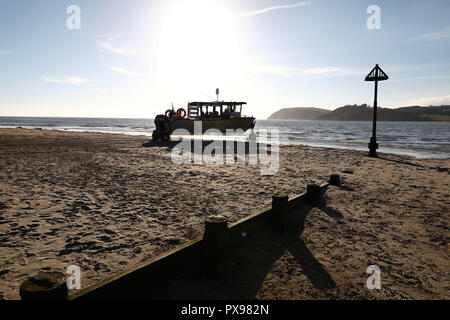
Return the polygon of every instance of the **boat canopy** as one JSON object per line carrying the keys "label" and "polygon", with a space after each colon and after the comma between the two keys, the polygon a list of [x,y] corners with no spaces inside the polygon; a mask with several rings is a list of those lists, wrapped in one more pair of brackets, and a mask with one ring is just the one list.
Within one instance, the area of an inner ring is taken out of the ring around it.
{"label": "boat canopy", "polygon": [[189,101],[188,106],[220,106],[229,105],[227,106],[234,105],[241,105],[248,104],[245,102],[233,102],[217,101],[213,101],[211,102],[190,102]]}
{"label": "boat canopy", "polygon": [[193,102],[189,102],[187,111],[188,119],[200,120],[207,119],[213,119],[217,118],[224,119],[237,118],[241,117],[242,107],[246,102],[221,101],[205,102],[201,102],[195,101]]}

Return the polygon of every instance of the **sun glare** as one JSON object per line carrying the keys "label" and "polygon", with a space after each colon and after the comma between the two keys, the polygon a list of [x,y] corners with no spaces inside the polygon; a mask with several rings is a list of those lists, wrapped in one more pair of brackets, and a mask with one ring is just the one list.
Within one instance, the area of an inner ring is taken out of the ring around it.
{"label": "sun glare", "polygon": [[193,0],[177,2],[169,9],[162,23],[159,45],[159,76],[173,84],[177,83],[185,88],[190,86],[198,88],[213,87],[217,84],[229,82],[238,67],[240,52],[238,37],[235,26],[235,18],[227,8],[211,1]]}

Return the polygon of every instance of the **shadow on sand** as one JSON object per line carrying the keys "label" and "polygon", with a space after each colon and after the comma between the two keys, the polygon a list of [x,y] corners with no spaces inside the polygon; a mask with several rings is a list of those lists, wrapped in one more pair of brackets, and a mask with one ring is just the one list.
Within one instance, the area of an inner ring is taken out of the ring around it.
{"label": "shadow on sand", "polygon": [[435,170],[436,170],[439,172],[443,172],[450,173],[450,169],[449,168],[433,167],[426,166],[408,161],[406,160],[400,160],[392,159],[384,157],[378,157],[378,159],[399,164],[406,165],[414,166],[420,168]]}
{"label": "shadow on sand", "polygon": [[219,150],[224,154],[256,154],[267,151],[267,155],[271,153],[270,146],[266,144],[246,141],[233,141],[211,140],[202,140],[185,139],[178,141],[165,141],[151,140],[148,142],[141,145],[144,147],[164,147],[170,150],[181,150],[183,142],[185,150],[192,150],[196,154],[203,154],[206,148],[211,151],[211,154],[215,154]]}
{"label": "shadow on sand", "polygon": [[[245,244],[237,250],[230,261],[224,276],[221,280],[213,279],[206,277],[194,277],[168,282],[152,291],[148,298],[153,299],[254,299],[263,286],[269,273],[282,279],[294,273],[303,273],[309,280],[314,287],[320,290],[333,288],[337,285],[325,268],[314,256],[300,237],[304,229],[306,218],[313,207],[308,206],[290,211],[288,215],[288,221],[285,234],[279,234],[268,232],[246,235]],[[294,259],[290,258],[288,263],[283,262],[281,266],[276,266],[276,262],[288,252]],[[338,212],[327,207],[323,212],[335,216],[339,216]],[[269,290],[271,285],[275,285],[279,283],[269,284]],[[302,287],[301,282],[297,286]]]}
{"label": "shadow on sand", "polygon": [[[318,208],[330,217],[336,220],[339,220],[343,218],[343,216],[341,212],[327,205],[326,198],[323,198],[321,205]],[[341,185],[340,188],[342,190],[353,190],[352,188],[345,186]]]}

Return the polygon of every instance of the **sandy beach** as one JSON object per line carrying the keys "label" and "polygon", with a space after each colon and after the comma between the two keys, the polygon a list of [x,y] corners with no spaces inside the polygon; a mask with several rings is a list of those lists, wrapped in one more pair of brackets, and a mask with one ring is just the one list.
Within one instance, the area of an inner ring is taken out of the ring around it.
{"label": "sandy beach", "polygon": [[[163,146],[143,147],[150,137],[93,133],[16,129],[0,129],[0,299],[19,299],[19,286],[24,280],[40,271],[53,270],[65,272],[68,265],[78,265],[82,269],[82,288],[203,234],[204,218],[214,214],[223,214],[233,223],[270,205],[272,193],[283,192],[292,196],[304,192],[307,184],[324,182],[332,172],[341,174],[342,186],[327,189],[325,206],[311,208],[305,217],[304,228],[286,247],[271,247],[268,239],[264,250],[270,258],[247,262],[255,272],[233,297],[267,299],[450,299],[450,285],[449,214],[450,210],[450,159],[418,159],[406,156],[383,154],[378,158],[368,158],[366,152],[302,146],[280,146],[280,169],[274,176],[261,176],[259,165],[197,165],[193,164],[177,165],[171,161],[171,150]],[[320,268],[326,271],[335,285],[322,287],[311,281],[310,268],[302,264],[295,252],[299,246],[306,246]],[[365,286],[367,265],[377,264],[382,272],[382,290],[368,290]],[[232,290],[226,288],[219,297],[232,296]]]}

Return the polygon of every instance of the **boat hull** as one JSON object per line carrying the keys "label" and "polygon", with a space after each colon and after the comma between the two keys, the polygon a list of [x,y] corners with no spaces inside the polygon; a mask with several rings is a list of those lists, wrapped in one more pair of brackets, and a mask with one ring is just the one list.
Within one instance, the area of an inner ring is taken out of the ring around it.
{"label": "boat hull", "polygon": [[240,129],[245,132],[249,129],[254,128],[255,122],[255,118],[251,117],[247,117],[243,118],[219,119],[190,120],[192,119],[177,119],[170,122],[170,128],[173,134],[177,134],[176,129],[183,129],[187,130],[191,134],[203,134],[206,130],[214,129],[224,133],[228,130],[236,130]]}

